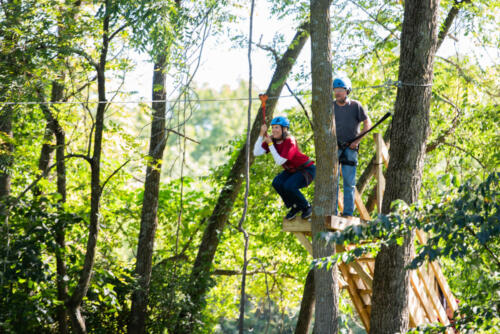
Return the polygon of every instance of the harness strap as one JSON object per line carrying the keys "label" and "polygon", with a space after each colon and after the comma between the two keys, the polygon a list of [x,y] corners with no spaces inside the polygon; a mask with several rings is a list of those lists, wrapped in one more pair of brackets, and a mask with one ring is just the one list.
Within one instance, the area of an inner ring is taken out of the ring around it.
{"label": "harness strap", "polygon": [[304,170],[309,164],[313,162],[311,159],[308,159],[306,162],[299,166],[295,168],[286,166],[286,165],[283,166],[285,169],[286,170],[292,173],[296,173],[295,172]]}

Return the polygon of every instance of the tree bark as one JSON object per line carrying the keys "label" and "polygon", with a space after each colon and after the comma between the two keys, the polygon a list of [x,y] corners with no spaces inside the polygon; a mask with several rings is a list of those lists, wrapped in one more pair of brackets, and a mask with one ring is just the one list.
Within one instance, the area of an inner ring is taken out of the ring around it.
{"label": "tree bark", "polygon": [[[312,218],[313,254],[314,259],[335,255],[335,244],[327,243],[318,237],[319,233],[327,231],[325,224],[327,217],[333,215],[336,201],[337,178],[338,168],[335,122],[333,115],[333,98],[332,77],[329,0],[310,0],[311,32],[312,108],[314,128],[314,138],[317,166],[316,178],[314,184],[314,191],[313,214]],[[336,263],[328,269],[316,267],[314,275],[315,295],[316,295],[314,333],[338,333],[338,294],[337,269]]]}
{"label": "tree bark", "polygon": [[[404,18],[401,39],[401,47],[399,79],[404,85],[398,89],[395,105],[391,134],[390,160],[387,172],[386,186],[382,208],[383,213],[390,213],[390,205],[397,198],[411,204],[417,200],[420,189],[425,155],[426,142],[429,132],[429,113],[432,88],[434,55],[437,49],[438,18],[439,0],[406,0],[405,5]],[[370,324],[370,333],[405,333],[409,326],[408,302],[409,298],[409,273],[404,267],[410,263],[413,252],[414,233],[410,233],[405,239],[402,246],[395,245],[383,246],[376,258],[373,286],[372,309]]]}
{"label": "tree bark", "polygon": [[[56,266],[57,276],[56,280],[58,300],[63,303],[57,307],[58,330],[60,334],[64,334],[69,333],[68,319],[69,313],[66,304],[69,295],[66,281],[67,269],[65,261],[65,254],[66,248],[64,222],[59,220],[55,228],[55,240],[58,246],[56,253]],[[65,133],[58,121],[53,115],[48,105],[42,103],[41,107],[45,115],[47,122],[44,139],[44,141],[49,141],[54,134],[56,138],[56,158],[57,188],[58,192],[61,196],[59,203],[66,203],[66,183],[65,148]],[[57,37],[60,42],[64,41],[66,28],[72,23],[79,9],[81,2],[78,0],[68,8],[68,15],[60,18]],[[52,152],[55,148],[49,143],[44,143],[42,147],[39,163],[39,168],[45,177],[47,177]],[[52,81],[51,98],[52,102],[62,101],[64,92],[64,71],[60,79]],[[59,53],[57,57],[58,61],[63,62],[65,58]],[[42,92],[39,92],[40,97]]]}
{"label": "tree bark", "polygon": [[300,310],[295,330],[295,334],[308,334],[314,311],[315,299],[314,274],[314,270],[310,270],[306,278]]}
{"label": "tree bark", "polygon": [[[12,164],[12,159],[13,145],[8,142],[1,142],[1,151],[5,153],[0,154],[0,199],[3,199],[10,195],[11,180],[10,171],[10,167]],[[6,136],[12,138],[12,106],[8,105],[4,105],[1,111],[0,116],[0,132]],[[1,207],[5,206],[2,203]]]}
{"label": "tree bark", "polygon": [[[440,28],[437,45],[437,51],[440,48],[451,26],[459,12],[462,7],[466,4],[470,3],[470,0],[455,0],[444,21]],[[364,192],[371,176],[375,175],[376,168],[375,161],[376,157],[374,155],[365,169],[359,178],[356,187],[361,195]],[[389,145],[390,141],[390,125],[389,127],[383,136],[386,145]],[[437,142],[427,145],[432,147],[427,147],[427,153],[436,147],[440,144],[440,140],[435,141]],[[454,131],[451,128],[450,131]]]}
{"label": "tree bark", "polygon": [[[185,309],[181,311],[179,324],[174,333],[189,333],[193,331],[194,319],[203,307],[203,299],[209,288],[209,281],[212,264],[219,242],[219,234],[223,231],[242,184],[245,165],[246,144],[240,150],[237,158],[226,180],[213,211],[207,222],[199,249],[192,269],[189,286],[185,292],[189,296],[188,300],[192,301],[192,305],[186,305]],[[292,67],[300,53],[309,36],[308,31],[308,24],[302,24],[294,37],[287,50],[278,62],[271,81],[266,92],[269,97],[266,109],[266,123],[269,124],[279,97]],[[253,146],[257,138],[262,121],[262,114],[260,110],[253,124],[251,132],[251,146]],[[250,166],[253,162],[253,154],[251,154]]]}
{"label": "tree bark", "polygon": [[[56,253],[57,289],[58,293],[58,300],[64,303],[57,308],[57,315],[59,326],[59,333],[63,334],[68,333],[68,311],[64,304],[68,298],[68,288],[64,278],[67,272],[64,256],[66,247],[65,238],[64,222],[59,220],[55,228],[55,239],[58,246]],[[66,179],[65,156],[65,133],[57,119],[55,119],[48,105],[43,103],[40,106],[47,120],[47,126],[46,130],[50,130],[50,134],[55,134],[56,138],[56,159],[57,181],[57,190],[61,197],[59,203],[66,203]],[[44,177],[48,177],[48,166],[50,159],[50,152],[47,156],[47,148],[53,149],[52,145],[43,145],[39,162],[39,167]],[[60,101],[62,97],[64,86],[55,81],[52,84],[51,101]],[[38,95],[43,102],[43,95],[39,90]]]}
{"label": "tree bark", "polygon": [[[158,201],[161,172],[161,161],[166,143],[165,133],[166,107],[166,102],[153,102],[153,119],[151,127],[151,134],[149,152],[150,160],[147,165],[143,203],[141,217],[141,225],[137,253],[136,267],[135,272],[138,278],[138,288],[133,291],[131,312],[128,333],[145,333],[145,325],[147,313],[147,304],[152,268],[152,258],[154,246],[154,241],[157,224],[157,219]],[[155,63],[153,77],[152,94],[153,100],[166,100],[166,84],[165,80],[166,58],[163,54]]]}

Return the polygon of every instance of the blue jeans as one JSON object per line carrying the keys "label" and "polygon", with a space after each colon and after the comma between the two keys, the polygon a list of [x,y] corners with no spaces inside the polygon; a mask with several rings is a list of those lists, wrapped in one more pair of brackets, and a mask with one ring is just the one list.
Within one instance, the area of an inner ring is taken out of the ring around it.
{"label": "blue jeans", "polygon": [[[286,170],[277,175],[274,179],[272,183],[273,186],[283,200],[287,208],[295,207],[302,210],[309,206],[309,204],[299,189],[306,187],[311,183],[314,178],[316,173],[316,169],[315,165],[311,165],[303,170],[292,173]],[[303,173],[308,173],[307,178]]]}
{"label": "blue jeans", "polygon": [[[341,165],[343,178],[344,204],[344,209],[342,214],[348,216],[352,216],[354,211],[354,200],[355,190],[356,168],[358,161],[358,151],[347,148],[346,147],[344,155],[349,161],[355,162],[355,166],[344,164]],[[337,213],[338,199],[335,205],[335,216]],[[338,157],[340,157],[341,151],[340,149],[338,152]],[[339,187],[337,184],[337,199],[338,197],[338,191]]]}

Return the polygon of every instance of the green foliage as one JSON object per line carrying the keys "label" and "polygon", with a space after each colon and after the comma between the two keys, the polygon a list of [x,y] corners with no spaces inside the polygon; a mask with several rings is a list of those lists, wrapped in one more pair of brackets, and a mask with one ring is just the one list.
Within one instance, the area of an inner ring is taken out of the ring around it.
{"label": "green foliage", "polygon": [[[353,242],[376,237],[380,242],[312,263],[328,266],[340,260],[348,262],[365,252],[375,253],[381,243],[399,243],[409,230],[416,226],[432,233],[428,244],[420,249],[414,264],[439,258],[461,307],[457,324],[461,331],[498,332],[498,198],[499,148],[498,67],[487,51],[496,51],[498,45],[497,4],[483,0],[464,3],[451,33],[459,40],[473,41],[475,52],[464,54],[459,46],[453,56],[443,53],[435,62],[429,144],[438,144],[426,157],[421,195],[422,205],[401,210],[389,217],[381,216],[367,229],[352,228],[345,233],[324,236],[328,241]],[[234,34],[231,24],[248,15],[245,1],[182,1],[180,9],[173,1],[113,1],[106,11],[102,1],[83,2],[78,9],[56,0],[30,1],[7,1],[0,11],[0,100],[37,101],[40,93],[49,99],[54,79],[64,86],[64,98],[76,104],[49,106],[67,136],[66,154],[86,154],[91,149],[96,105],[85,102],[96,98],[95,69],[89,60],[97,61],[102,45],[103,18],[109,14],[113,38],[106,68],[108,99],[127,97],[120,84],[134,66],[127,52],[138,51],[154,61],[160,53],[168,58],[169,91],[176,95],[205,100],[245,97],[248,87],[243,81],[236,89],[191,86],[179,89],[191,78],[206,30]],[[161,333],[173,329],[182,310],[195,308],[183,292],[196,287],[186,285],[204,228],[244,139],[246,101],[202,102],[198,104],[170,103],[167,126],[201,143],[197,144],[169,132],[163,165],[149,307],[148,332]],[[29,191],[9,213],[7,226],[3,218],[0,253],[0,332],[34,333],[57,331],[56,307],[62,303],[57,299],[55,254],[63,254],[68,267],[66,280],[70,294],[75,287],[83,265],[90,207],[90,169],[87,162],[75,157],[66,161],[68,202],[60,205],[54,168],[37,186],[43,197]],[[101,182],[112,175],[104,190],[100,205],[99,236],[93,278],[82,308],[89,333],[124,332],[129,314],[131,295],[136,283],[133,271],[139,229],[151,110],[150,106],[109,104],[106,112]],[[250,205],[245,226],[250,236],[249,256],[253,258],[248,269],[246,327],[263,333],[271,317],[270,332],[292,332],[306,276],[312,261],[308,254],[292,234],[280,232],[285,208],[270,184],[280,169],[269,155],[257,158],[251,168]],[[331,8],[334,72],[347,72],[354,84],[352,97],[361,101],[374,121],[393,108],[397,87],[369,88],[398,78],[398,46],[403,7],[401,1],[338,1]],[[203,311],[194,315],[198,332],[234,331],[238,313],[244,238],[235,228],[242,214],[243,197],[240,193],[225,230],[219,232],[220,243],[213,266],[213,275],[198,283],[212,287],[209,294],[200,298]],[[1,171],[12,174],[11,194],[16,197],[39,175],[38,161],[43,143],[54,145],[56,140],[44,138],[46,119],[38,105],[1,106],[1,112],[13,115],[13,138],[0,134],[0,142],[13,144],[14,152],[0,162]],[[275,113],[286,113],[293,123],[293,133],[303,151],[314,159],[313,133],[302,109],[290,108]],[[302,23],[308,16],[308,1],[270,1],[268,15]],[[299,65],[288,82],[297,85],[306,106],[310,105],[308,65]],[[342,323],[361,333],[346,292],[340,297]],[[359,171],[363,170],[374,151],[373,141],[366,137],[362,144]],[[285,37],[279,32],[272,32],[272,45],[278,52],[285,49]],[[67,244],[64,250],[57,247],[55,232],[65,230]],[[441,4],[441,23],[455,1],[443,0]],[[182,181],[180,171],[183,150],[186,155]],[[312,200],[312,185],[302,191]],[[256,116],[258,105],[253,103],[252,116]],[[389,121],[378,130],[383,133],[389,125]],[[437,326],[419,331],[443,330]]]}
{"label": "green foliage", "polygon": [[8,246],[0,248],[0,266],[2,270],[0,274],[1,289],[0,294],[0,330],[4,332],[37,332],[41,329],[47,331],[54,324],[54,319],[50,316],[58,304],[54,283],[56,275],[53,264],[50,263],[56,252],[63,252],[56,242],[55,231],[64,228],[68,228],[80,222],[81,218],[76,215],[62,211],[58,205],[48,198],[41,198],[36,201],[20,201],[13,209],[10,216],[8,229],[4,229],[2,236],[2,244]]}

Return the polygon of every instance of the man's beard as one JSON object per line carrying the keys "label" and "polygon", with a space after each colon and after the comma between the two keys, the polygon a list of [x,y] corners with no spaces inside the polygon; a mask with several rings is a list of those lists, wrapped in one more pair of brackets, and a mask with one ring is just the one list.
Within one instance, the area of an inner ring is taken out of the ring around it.
{"label": "man's beard", "polygon": [[336,98],[336,101],[340,103],[340,104],[344,104],[346,102],[347,98],[348,97],[344,97],[342,98]]}

